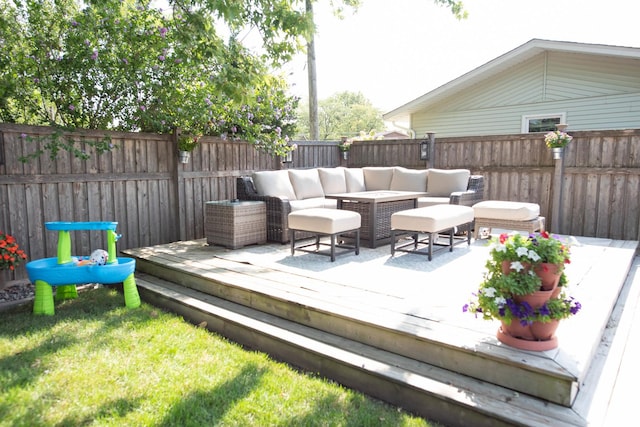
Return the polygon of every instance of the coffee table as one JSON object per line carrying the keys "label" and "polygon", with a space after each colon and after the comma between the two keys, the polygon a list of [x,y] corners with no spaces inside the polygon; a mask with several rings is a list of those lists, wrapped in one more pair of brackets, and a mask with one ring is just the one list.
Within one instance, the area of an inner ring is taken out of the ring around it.
{"label": "coffee table", "polygon": [[423,192],[395,191],[371,191],[347,193],[326,194],[325,198],[337,200],[337,208],[358,212],[361,216],[360,244],[372,248],[389,243],[391,239],[391,215],[396,212],[417,207],[417,199],[427,194]]}

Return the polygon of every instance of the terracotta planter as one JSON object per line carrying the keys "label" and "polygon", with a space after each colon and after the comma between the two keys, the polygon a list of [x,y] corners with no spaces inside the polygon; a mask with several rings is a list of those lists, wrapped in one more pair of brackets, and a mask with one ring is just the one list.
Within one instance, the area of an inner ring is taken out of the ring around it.
{"label": "terracotta planter", "polygon": [[552,290],[556,288],[559,282],[561,274],[561,268],[556,264],[546,263],[542,263],[537,265],[534,269],[535,274],[541,279],[542,283],[542,290]]}
{"label": "terracotta planter", "polygon": [[554,320],[545,323],[541,322],[535,322],[529,326],[531,333],[535,339],[545,341],[553,339],[556,331],[559,325],[560,320]]}
{"label": "terracotta planter", "polygon": [[521,339],[526,340],[534,340],[535,338],[530,329],[529,325],[524,326],[520,324],[520,322],[514,320],[509,324],[504,323],[506,322],[502,322],[501,329],[502,331],[512,337]]}
{"label": "terracotta planter", "polygon": [[[557,348],[558,342],[555,332],[559,323],[557,320],[547,323],[535,322],[531,325],[527,326],[520,325],[519,322],[513,322],[509,325],[502,324],[496,335],[497,339],[504,344],[521,350],[536,351],[545,351]],[[550,337],[547,339],[541,339],[538,337]]]}
{"label": "terracotta planter", "polygon": [[524,295],[514,295],[513,297],[516,302],[520,304],[526,301],[532,308],[536,309],[541,307],[548,301],[552,298],[555,289],[545,291],[537,291],[530,294]]}

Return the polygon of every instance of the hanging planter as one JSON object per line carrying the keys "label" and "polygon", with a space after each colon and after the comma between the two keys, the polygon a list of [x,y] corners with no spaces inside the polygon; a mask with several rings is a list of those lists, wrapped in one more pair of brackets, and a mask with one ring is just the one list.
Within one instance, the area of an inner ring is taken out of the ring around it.
{"label": "hanging planter", "polygon": [[179,151],[179,161],[181,164],[185,164],[189,163],[191,153],[188,151]]}
{"label": "hanging planter", "polygon": [[566,125],[557,125],[559,128],[559,130],[548,132],[545,136],[545,143],[547,147],[552,149],[553,155],[553,159],[558,160],[563,158],[563,153],[564,149],[573,138],[572,136],[568,134],[563,131]]}
{"label": "hanging planter", "polygon": [[554,147],[556,148],[552,148],[553,158],[553,159],[558,160],[563,158],[564,147]]}

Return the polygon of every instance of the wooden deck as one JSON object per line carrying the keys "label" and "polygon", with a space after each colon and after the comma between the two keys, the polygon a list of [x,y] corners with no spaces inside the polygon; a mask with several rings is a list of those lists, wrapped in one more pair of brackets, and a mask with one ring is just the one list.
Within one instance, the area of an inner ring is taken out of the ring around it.
{"label": "wooden deck", "polygon": [[377,249],[362,248],[359,256],[345,254],[332,263],[325,257],[300,252],[291,258],[288,245],[275,244],[251,246],[236,251],[207,245],[203,239],[124,251],[138,260],[136,276],[142,299],[176,312],[196,323],[206,322],[209,328],[246,346],[265,351],[282,360],[320,374],[371,395],[448,425],[487,425],[566,426],[597,425],[604,421],[615,381],[611,380],[611,352],[615,353],[616,325],[623,319],[624,300],[633,288],[629,279],[638,242],[573,237],[572,264],[566,269],[571,293],[584,305],[580,314],[562,322],[557,334],[560,347],[541,353],[519,351],[500,344],[495,337],[498,323],[473,318],[461,309],[482,278],[488,251],[485,241],[474,241],[470,247],[458,246],[451,252],[437,252],[430,263],[424,257],[405,253],[390,257],[388,245]]}

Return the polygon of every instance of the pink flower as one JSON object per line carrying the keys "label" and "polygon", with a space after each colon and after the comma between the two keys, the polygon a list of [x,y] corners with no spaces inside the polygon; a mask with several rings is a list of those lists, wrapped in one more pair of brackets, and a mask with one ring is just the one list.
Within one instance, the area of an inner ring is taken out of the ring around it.
{"label": "pink flower", "polygon": [[70,105],[68,106],[70,107],[68,107],[70,111],[74,111],[75,110],[75,106],[72,104]]}

